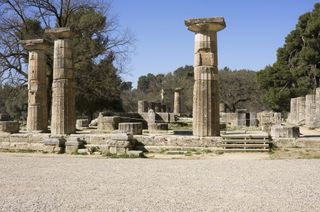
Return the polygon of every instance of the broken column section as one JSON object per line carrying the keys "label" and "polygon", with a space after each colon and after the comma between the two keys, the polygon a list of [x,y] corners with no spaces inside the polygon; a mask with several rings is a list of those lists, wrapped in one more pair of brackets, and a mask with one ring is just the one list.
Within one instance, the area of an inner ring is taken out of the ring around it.
{"label": "broken column section", "polygon": [[207,136],[220,136],[219,109],[219,95],[217,49],[217,32],[225,28],[226,24],[225,23],[224,18],[219,17],[217,18],[206,18],[185,20],[185,24],[191,32],[195,32],[194,69],[194,74],[195,78],[193,96],[193,135],[202,137]]}
{"label": "broken column section", "polygon": [[181,91],[184,89],[182,88],[176,88],[174,91],[174,114],[176,115],[180,115],[181,111]]}
{"label": "broken column section", "polygon": [[73,62],[72,55],[72,34],[70,28],[56,28],[54,29],[48,29],[44,32],[54,40],[54,56],[53,73],[52,96],[52,108],[51,131],[51,135],[62,135],[74,133],[75,131],[76,118],[75,113],[75,103],[74,80]]}
{"label": "broken column section", "polygon": [[36,132],[43,132],[47,131],[48,126],[47,89],[47,69],[48,71],[47,62],[47,58],[49,47],[50,47],[49,42],[43,39],[34,39],[32,40],[26,40],[21,42],[29,52],[28,77],[28,106],[27,127],[27,131]]}

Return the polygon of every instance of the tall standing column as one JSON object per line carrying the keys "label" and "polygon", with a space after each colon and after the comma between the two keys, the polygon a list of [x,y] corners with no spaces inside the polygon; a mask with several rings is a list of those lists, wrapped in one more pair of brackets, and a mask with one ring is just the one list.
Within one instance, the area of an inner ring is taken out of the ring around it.
{"label": "tall standing column", "polygon": [[33,40],[26,40],[21,42],[29,52],[28,75],[28,104],[27,127],[27,131],[34,132],[46,132],[48,125],[48,119],[47,96],[47,55],[49,47],[49,43],[42,39],[35,39]]}
{"label": "tall standing column", "polygon": [[76,119],[75,112],[75,104],[74,81],[73,61],[72,54],[72,39],[71,41],[72,34],[69,28],[57,28],[53,29],[48,29],[45,33],[51,37],[54,41],[54,56],[53,73],[52,96],[52,107],[51,130],[51,135],[61,135],[70,134],[75,132]]}
{"label": "tall standing column", "polygon": [[183,88],[176,88],[174,91],[174,114],[180,115],[181,111],[181,94],[180,96],[182,89]]}
{"label": "tall standing column", "polygon": [[220,136],[219,109],[219,94],[217,48],[217,32],[225,28],[225,23],[224,18],[219,17],[217,18],[212,18],[194,19],[186,20],[185,24],[191,32],[195,32],[194,69],[194,76],[195,78],[193,94],[193,135],[202,137],[207,136]]}

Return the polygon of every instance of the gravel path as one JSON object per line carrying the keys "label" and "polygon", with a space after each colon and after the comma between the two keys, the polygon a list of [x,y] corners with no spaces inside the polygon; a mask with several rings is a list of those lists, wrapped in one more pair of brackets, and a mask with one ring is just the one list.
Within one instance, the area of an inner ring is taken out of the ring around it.
{"label": "gravel path", "polygon": [[220,156],[216,158],[201,160],[165,160],[143,159],[102,159],[65,156],[17,155],[0,153],[0,211],[9,211],[319,211],[320,205],[320,160],[272,160],[229,157]]}

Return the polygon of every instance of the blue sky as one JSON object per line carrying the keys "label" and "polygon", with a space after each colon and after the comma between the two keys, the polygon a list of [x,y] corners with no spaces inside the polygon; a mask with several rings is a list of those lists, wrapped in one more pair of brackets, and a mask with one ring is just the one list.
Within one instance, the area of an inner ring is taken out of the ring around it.
{"label": "blue sky", "polygon": [[127,67],[128,74],[123,75],[124,80],[131,81],[136,85],[137,79],[142,75],[149,73],[157,74],[170,72],[181,66],[193,64],[193,56],[194,34],[186,29],[184,23],[185,19],[193,18],[214,17],[221,16],[225,18],[227,26],[224,30],[218,33],[218,45],[219,69],[227,66],[232,69],[240,69],[244,68],[258,71],[267,65],[275,62],[276,58],[276,50],[284,44],[285,37],[290,31],[294,29],[300,15],[313,9],[313,5],[320,0],[113,0],[112,7],[112,13],[118,16],[119,21],[122,28],[128,28],[135,36],[137,40],[135,44],[135,51],[131,56],[131,60]]}

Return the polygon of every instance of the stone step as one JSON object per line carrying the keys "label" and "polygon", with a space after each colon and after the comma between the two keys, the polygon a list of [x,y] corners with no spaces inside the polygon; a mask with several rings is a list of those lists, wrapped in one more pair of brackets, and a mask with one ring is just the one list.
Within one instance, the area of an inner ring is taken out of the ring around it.
{"label": "stone step", "polygon": [[269,149],[247,149],[237,148],[239,149],[233,148],[235,149],[225,149],[222,151],[227,152],[269,152]]}
{"label": "stone step", "polygon": [[231,134],[229,135],[221,135],[222,138],[230,138],[243,139],[247,138],[245,139],[257,139],[255,138],[262,139],[267,139],[269,138],[268,135],[264,134],[244,134],[246,135],[240,134]]}
{"label": "stone step", "polygon": [[270,141],[269,140],[255,139],[226,139],[221,142],[226,143],[270,143]]}
{"label": "stone step", "polygon": [[267,144],[223,144],[220,146],[225,147],[236,147],[251,148],[269,148],[269,145]]}

